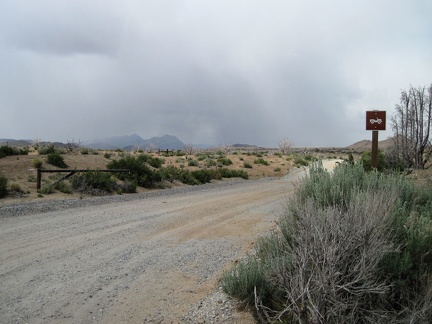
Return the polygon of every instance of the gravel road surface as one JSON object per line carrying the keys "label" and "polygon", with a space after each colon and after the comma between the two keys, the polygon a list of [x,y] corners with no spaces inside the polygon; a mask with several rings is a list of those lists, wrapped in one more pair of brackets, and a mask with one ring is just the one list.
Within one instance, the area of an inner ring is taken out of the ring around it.
{"label": "gravel road surface", "polygon": [[118,196],[31,204],[20,206],[0,206],[0,323],[249,323],[253,321],[249,314],[236,311],[232,303],[218,287],[218,279],[223,271],[248,251],[256,238],[274,228],[287,197],[293,190],[293,186],[304,174],[304,170],[296,169],[284,178],[273,179],[228,181],[209,185],[160,191],[156,193]]}

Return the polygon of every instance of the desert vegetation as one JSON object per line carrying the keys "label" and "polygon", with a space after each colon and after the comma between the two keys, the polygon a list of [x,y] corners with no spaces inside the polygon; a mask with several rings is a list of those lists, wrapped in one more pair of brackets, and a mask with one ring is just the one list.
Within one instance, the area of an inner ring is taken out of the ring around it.
{"label": "desert vegetation", "polygon": [[[196,185],[231,178],[245,179],[272,176],[281,176],[294,167],[295,157],[300,158],[298,153],[283,154],[276,150],[228,149],[173,151],[146,152],[138,150],[132,152],[123,150],[91,150],[81,147],[69,151],[64,148],[45,143],[40,143],[34,147],[26,148],[26,157],[13,156],[9,155],[0,161],[0,170],[8,181],[4,197],[12,198],[16,197],[23,198],[28,197],[41,198],[46,195],[64,197],[68,195],[72,196],[117,194],[141,192],[147,190],[162,189],[182,185]],[[78,173],[66,179],[61,179],[67,174],[43,173],[41,189],[36,193],[36,169],[58,169],[77,169],[101,170],[110,169],[128,169],[130,173],[112,173],[92,172]],[[18,183],[23,190],[19,195],[9,187],[14,183]],[[21,151],[14,149],[15,154]],[[259,164],[254,163],[257,159]]]}
{"label": "desert vegetation", "polygon": [[360,161],[353,164],[348,162],[338,165],[332,174],[324,170],[319,163],[313,165],[308,176],[298,187],[293,197],[289,200],[276,230],[256,243],[255,250],[223,275],[222,284],[225,291],[245,305],[252,306],[261,322],[281,321],[287,323],[372,323],[395,322],[426,323],[431,317],[432,283],[430,279],[432,272],[432,196],[430,188],[418,187],[398,173],[368,172]]}

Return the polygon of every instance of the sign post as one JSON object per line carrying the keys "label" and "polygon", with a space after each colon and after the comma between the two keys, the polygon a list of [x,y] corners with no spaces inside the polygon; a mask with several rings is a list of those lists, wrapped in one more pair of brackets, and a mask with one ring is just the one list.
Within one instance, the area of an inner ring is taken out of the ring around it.
{"label": "sign post", "polygon": [[386,111],[381,111],[376,110],[372,111],[366,111],[366,130],[372,130],[372,144],[371,161],[371,165],[375,170],[378,166],[378,131],[386,129]]}

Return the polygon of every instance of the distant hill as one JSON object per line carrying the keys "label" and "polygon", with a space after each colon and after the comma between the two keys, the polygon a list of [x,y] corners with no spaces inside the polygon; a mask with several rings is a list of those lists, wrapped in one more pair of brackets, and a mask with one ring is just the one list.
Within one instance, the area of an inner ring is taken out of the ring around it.
{"label": "distant hill", "polygon": [[23,147],[32,145],[33,140],[24,140],[6,139],[0,139],[0,146],[8,145],[16,147]]}
{"label": "distant hill", "polygon": [[170,150],[180,150],[184,148],[184,143],[175,136],[171,135],[164,135],[160,137],[153,137],[149,139],[144,139],[136,134],[131,134],[133,135],[128,135],[108,138],[99,140],[91,143],[85,144],[83,145],[89,148],[98,149],[121,149],[130,150],[141,149],[145,150],[151,147],[154,151],[158,149],[163,150],[169,149]]}
{"label": "distant hill", "polygon": [[[356,151],[362,151],[371,150],[372,142],[371,140],[364,140],[357,142],[346,147],[349,149],[352,149]],[[394,140],[393,138],[389,138],[385,140],[383,140],[378,142],[378,148],[381,149],[385,150],[393,146]]]}

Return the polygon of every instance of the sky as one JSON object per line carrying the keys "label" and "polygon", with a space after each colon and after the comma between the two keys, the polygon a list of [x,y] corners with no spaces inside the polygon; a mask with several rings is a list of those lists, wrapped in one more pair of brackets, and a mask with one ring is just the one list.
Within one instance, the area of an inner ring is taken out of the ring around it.
{"label": "sky", "polygon": [[387,131],[380,132],[379,139],[385,139],[392,135],[390,120],[403,89],[432,84],[432,0],[366,0],[358,1],[336,0],[86,0],[0,0],[0,138],[27,139],[50,141],[89,141],[107,137],[137,134],[144,138],[168,134],[176,136],[185,143],[218,145],[251,144],[275,148],[282,139],[288,139],[298,147],[343,147],[371,137],[371,132],[365,130],[365,115],[367,110],[385,110],[387,114]]}

